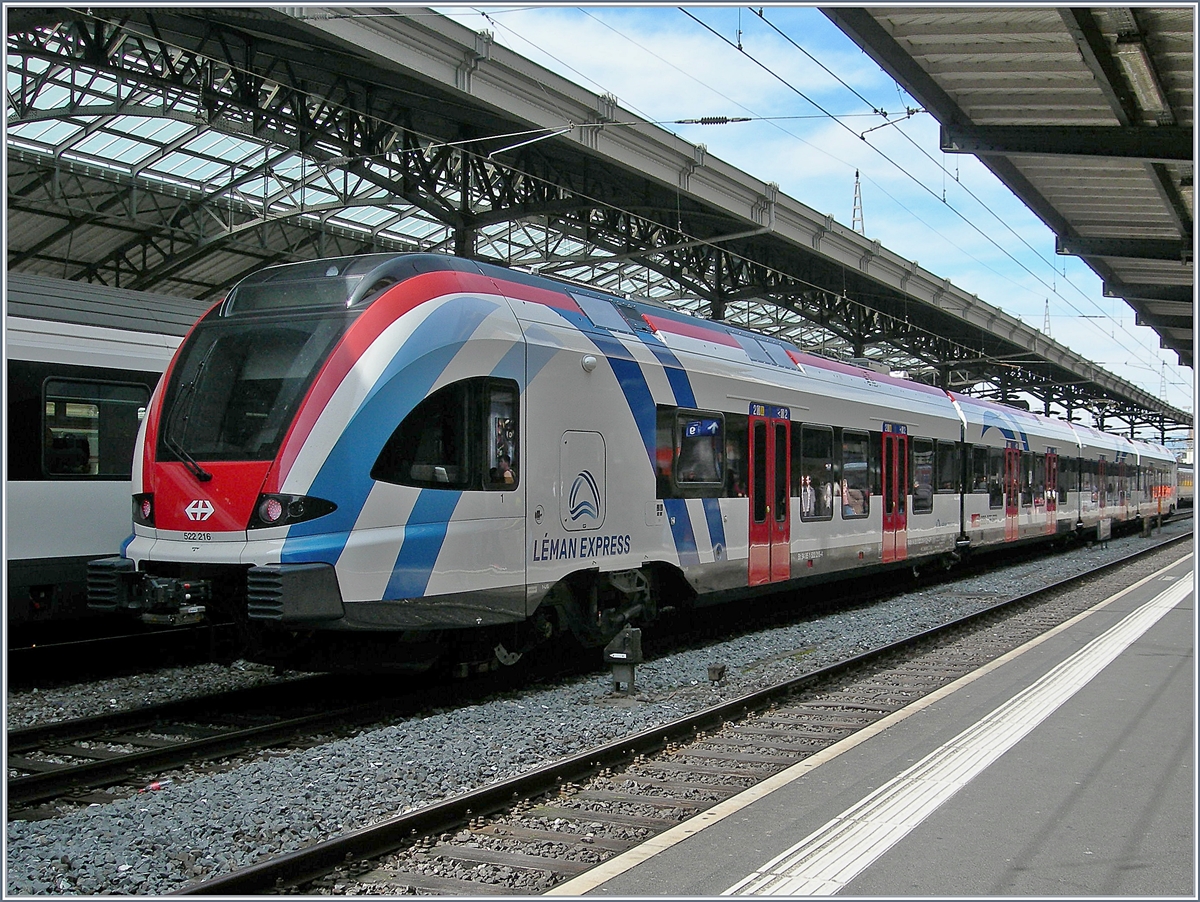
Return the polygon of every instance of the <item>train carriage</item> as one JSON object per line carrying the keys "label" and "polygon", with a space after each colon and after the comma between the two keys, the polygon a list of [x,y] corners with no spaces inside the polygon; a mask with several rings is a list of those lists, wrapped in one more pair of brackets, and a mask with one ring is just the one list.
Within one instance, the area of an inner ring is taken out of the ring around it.
{"label": "train carriage", "polygon": [[12,272],[6,278],[5,348],[7,389],[6,562],[6,620],[11,642],[33,641],[48,633],[63,639],[76,625],[90,630],[95,626],[86,604],[87,561],[112,553],[129,533],[130,462],[140,421],[153,389],[199,309],[193,301]]}
{"label": "train carriage", "polygon": [[964,456],[968,477],[964,482],[963,526],[972,548],[1072,532],[1077,525],[1076,500],[1067,475],[1079,451],[1078,439],[1068,424],[997,403],[952,393],[966,420]]}
{"label": "train carriage", "polygon": [[[265,658],[300,654],[305,666],[423,668],[445,654],[476,666],[510,662],[541,641],[569,632],[586,646],[601,645],[627,623],[649,623],[666,606],[719,601],[857,570],[950,561],[970,545],[1044,537],[1076,524],[1046,501],[1055,455],[1074,436],[1069,426],[802,352],[785,342],[591,289],[457,258],[419,254],[362,256],[272,267],[245,279],[195,325],[151,402],[134,471],[134,533],[119,556],[93,564],[89,592],[94,606],[148,612],[202,601],[229,607]],[[1007,452],[1014,429],[1026,443],[1000,489],[1018,499],[1012,525],[965,518],[968,446]]]}

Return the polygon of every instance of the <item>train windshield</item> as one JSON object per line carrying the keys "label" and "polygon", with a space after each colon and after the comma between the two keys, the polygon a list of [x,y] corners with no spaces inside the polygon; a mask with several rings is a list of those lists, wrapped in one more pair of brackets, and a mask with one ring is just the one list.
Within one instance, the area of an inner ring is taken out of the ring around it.
{"label": "train windshield", "polygon": [[182,351],[167,389],[159,433],[158,458],[181,460],[195,467],[195,459],[220,460],[272,460],[299,404],[320,367],[354,317],[343,314],[331,316],[298,316],[287,320],[253,321],[215,320],[199,324]]}

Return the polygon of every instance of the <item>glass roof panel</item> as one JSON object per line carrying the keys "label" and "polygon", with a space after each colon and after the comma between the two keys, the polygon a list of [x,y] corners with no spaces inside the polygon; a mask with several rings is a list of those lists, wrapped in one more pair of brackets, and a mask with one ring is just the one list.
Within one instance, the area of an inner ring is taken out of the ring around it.
{"label": "glass roof panel", "polygon": [[8,135],[10,139],[17,138],[34,143],[38,143],[51,147],[56,147],[60,144],[76,136],[83,130],[83,125],[76,121],[60,120],[47,120],[8,126]]}
{"label": "glass roof panel", "polygon": [[103,131],[90,136],[71,148],[72,155],[87,155],[109,162],[117,162],[131,164],[139,162],[159,149],[143,142],[134,141],[126,137],[112,134]]}
{"label": "glass roof panel", "polygon": [[196,129],[196,125],[172,119],[134,116],[117,116],[110,125],[113,129],[160,144],[170,143],[185,134]]}

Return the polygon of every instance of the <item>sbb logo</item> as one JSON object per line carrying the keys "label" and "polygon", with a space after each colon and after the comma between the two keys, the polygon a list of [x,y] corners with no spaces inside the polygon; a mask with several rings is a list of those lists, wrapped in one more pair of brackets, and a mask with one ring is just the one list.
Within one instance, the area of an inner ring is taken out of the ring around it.
{"label": "sbb logo", "polygon": [[190,520],[197,521],[203,521],[211,517],[214,512],[214,506],[210,501],[202,499],[197,499],[190,502],[185,509],[185,513]]}

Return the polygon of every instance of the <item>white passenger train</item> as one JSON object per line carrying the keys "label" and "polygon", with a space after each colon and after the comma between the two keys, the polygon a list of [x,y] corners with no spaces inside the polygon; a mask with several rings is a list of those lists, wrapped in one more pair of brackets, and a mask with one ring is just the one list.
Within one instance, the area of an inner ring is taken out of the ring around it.
{"label": "white passenger train", "polygon": [[365,255],[268,268],[241,281],[190,332],[151,403],[134,469],[134,529],[120,556],[93,563],[88,580],[92,606],[158,613],[197,604],[230,606],[267,659],[317,668],[424,668],[448,653],[469,662],[512,661],[527,648],[567,632],[591,647],[608,641],[626,622],[649,624],[664,607],[721,601],[843,574],[953,560],[967,550],[1079,534],[1102,535],[1110,524],[1170,512],[1175,462],[1167,450],[803,353],[788,343],[652,305],[502,268],[438,255]]}

